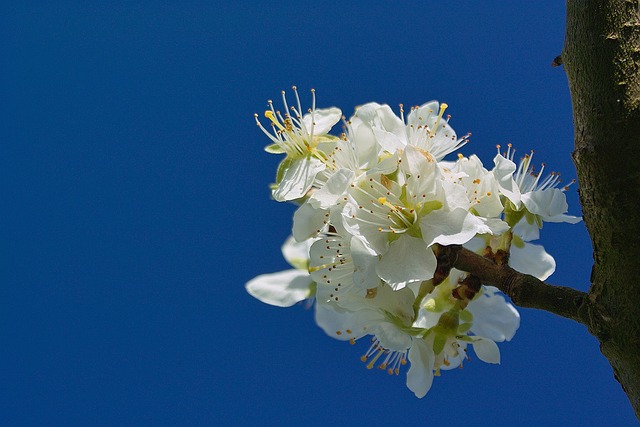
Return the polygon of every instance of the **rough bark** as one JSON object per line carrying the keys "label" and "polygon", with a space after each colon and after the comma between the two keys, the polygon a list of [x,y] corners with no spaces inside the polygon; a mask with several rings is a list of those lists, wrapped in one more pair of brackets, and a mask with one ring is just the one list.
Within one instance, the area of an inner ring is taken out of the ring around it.
{"label": "rough bark", "polygon": [[569,0],[567,4],[567,27],[562,59],[568,77],[573,105],[575,133],[574,161],[576,165],[584,220],[592,240],[594,251],[594,258],[589,299],[601,308],[600,320],[589,326],[590,331],[600,340],[602,352],[612,365],[615,376],[629,397],[636,414],[640,419],[640,165],[637,161],[640,157],[640,7],[638,0],[609,0],[605,1]]}

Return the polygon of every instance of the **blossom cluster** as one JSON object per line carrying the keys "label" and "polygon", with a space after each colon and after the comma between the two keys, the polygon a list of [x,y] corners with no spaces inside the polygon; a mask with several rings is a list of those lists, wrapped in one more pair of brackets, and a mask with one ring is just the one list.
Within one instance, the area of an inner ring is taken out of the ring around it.
{"label": "blossom cluster", "polygon": [[[313,89],[313,105],[304,113],[294,86],[295,102],[289,105],[284,92],[282,113],[269,101],[265,127],[256,113],[256,123],[271,141],[265,151],[284,155],[271,188],[275,201],[291,201],[299,206],[294,214],[292,232],[282,248],[285,259],[293,266],[290,270],[258,276],[245,285],[249,294],[270,305],[287,307],[304,300],[315,301],[315,322],[331,337],[353,343],[367,335],[372,343],[361,358],[369,369],[376,366],[396,376],[408,361],[407,386],[417,397],[423,397],[441,371],[461,366],[470,357],[469,346],[483,362],[500,363],[498,342],[511,340],[519,326],[520,315],[495,287],[482,285],[476,276],[456,269],[447,262],[446,248],[458,244],[544,281],[555,270],[555,260],[541,246],[530,242],[538,239],[543,222],[579,222],[580,218],[566,215],[568,207],[558,174],[543,175],[543,169],[534,171],[531,152],[515,163],[512,146],[494,156],[492,169],[488,171],[476,154],[466,157],[459,153],[454,161],[443,160],[468,142],[469,136],[458,137],[444,113],[449,106],[433,101],[405,112],[401,104],[398,117],[388,105],[370,103],[360,106],[347,121],[339,108],[316,109]],[[343,134],[333,136],[331,129],[342,120]]]}

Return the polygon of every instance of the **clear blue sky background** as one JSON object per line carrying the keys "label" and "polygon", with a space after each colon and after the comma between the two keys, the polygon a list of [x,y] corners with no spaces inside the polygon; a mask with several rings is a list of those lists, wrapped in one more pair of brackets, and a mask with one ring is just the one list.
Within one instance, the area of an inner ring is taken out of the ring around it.
{"label": "clear blue sky background", "polygon": [[[457,2],[351,2],[77,1],[2,5],[0,36],[2,58],[0,170],[2,241],[0,303],[0,425],[198,424],[423,425],[636,425],[635,417],[595,339],[581,326],[543,312],[521,309],[522,326],[512,342],[501,345],[502,366],[487,365],[474,358],[461,370],[445,373],[421,401],[405,387],[405,370],[399,378],[366,369],[358,358],[366,348],[333,341],[314,325],[312,311],[299,306],[283,310],[263,304],[245,294],[244,283],[255,275],[288,268],[278,249],[290,230],[293,206],[271,202],[268,189],[279,158],[261,151],[267,141],[253,123],[253,113],[264,111],[267,99],[277,99],[281,90],[296,84],[308,102],[308,88],[316,88],[319,107],[338,106],[349,116],[355,106],[370,101],[412,105],[435,99],[447,102],[457,133],[473,132],[472,142],[462,152],[479,154],[490,165],[497,144],[514,143],[521,153],[535,148],[537,158],[570,180],[576,175],[570,156],[573,135],[570,98],[564,71],[549,64],[561,51],[564,34],[564,2],[461,1]],[[543,230],[543,242],[559,263],[551,282],[587,290],[592,259],[590,244],[584,225],[548,224]],[[580,214],[575,186],[568,194],[572,214]]]}

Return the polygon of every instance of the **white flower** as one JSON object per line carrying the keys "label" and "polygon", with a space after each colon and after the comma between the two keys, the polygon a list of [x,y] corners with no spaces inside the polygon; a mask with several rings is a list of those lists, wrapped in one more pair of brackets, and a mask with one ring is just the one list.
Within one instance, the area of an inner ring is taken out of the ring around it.
{"label": "white flower", "polygon": [[415,332],[411,327],[413,311],[414,294],[408,289],[393,291],[387,284],[381,284],[377,287],[369,289],[362,299],[358,310],[342,310],[335,305],[318,302],[316,308],[316,323],[331,337],[354,344],[358,339],[368,335],[372,336],[370,347],[361,357],[367,368],[372,370],[375,366],[391,375],[399,375],[401,367],[409,360],[411,365],[407,375],[407,386],[418,397],[423,397],[432,385],[434,356],[432,350],[422,339],[415,336]]}
{"label": "white flower", "polygon": [[318,234],[326,227],[329,216],[341,210],[342,200],[348,188],[354,181],[375,168],[384,171],[393,172],[396,166],[389,170],[388,161],[379,164],[380,148],[376,141],[370,128],[362,125],[362,121],[355,117],[352,121],[346,122],[347,132],[332,144],[324,144],[327,158],[326,162],[329,166],[317,174],[311,191],[307,200],[298,210],[294,216],[293,235],[299,241],[309,238]]}
{"label": "white flower", "polygon": [[436,259],[431,248],[432,244],[452,245],[465,243],[478,234],[499,234],[508,230],[508,225],[497,218],[483,218],[470,212],[471,205],[463,182],[448,182],[443,179],[441,169],[435,161],[414,146],[407,146],[403,152],[401,169],[394,180],[383,174],[368,174],[352,185],[348,192],[349,198],[343,211],[346,225],[352,234],[360,236],[382,257],[376,269],[378,275],[397,290],[412,283],[428,280],[432,277],[436,267]]}
{"label": "white flower", "polygon": [[281,249],[293,269],[259,276],[246,283],[248,293],[267,304],[287,307],[305,299],[315,303],[315,321],[330,337],[353,343],[368,335],[372,342],[361,358],[369,369],[377,367],[397,376],[408,361],[407,386],[418,398],[424,397],[441,371],[463,365],[470,345],[479,359],[488,363],[501,363],[498,343],[512,339],[521,322],[517,311],[494,287],[482,286],[478,277],[453,269],[441,280],[447,269],[445,258],[437,259],[434,245],[463,245],[502,264],[507,260],[513,269],[545,279],[555,270],[555,261],[542,247],[528,242],[537,238],[543,222],[579,222],[580,218],[567,215],[567,203],[557,173],[543,178],[544,165],[537,174],[531,164],[533,152],[516,165],[512,148],[494,157],[494,170],[488,171],[477,156],[459,156],[454,162],[442,160],[467,142],[467,136],[459,139],[444,115],[447,105],[434,101],[412,109],[406,117],[401,105],[399,118],[388,106],[370,102],[358,108],[339,137],[328,134],[342,116],[339,108],[316,109],[314,90],[312,107],[304,113],[295,87],[295,105],[290,107],[283,92],[284,113],[277,111],[270,100],[266,116],[272,125],[272,133],[263,127],[256,115],[257,124],[273,143],[265,150],[286,155],[279,166],[272,194],[276,201],[294,201],[299,206],[294,215],[292,234]]}
{"label": "white flower", "polygon": [[283,102],[285,110],[283,114],[275,110],[273,103],[269,101],[270,109],[265,112],[265,116],[270,120],[274,132],[267,131],[258,120],[258,114],[254,115],[257,124],[261,129],[274,143],[265,149],[272,153],[285,153],[286,157],[280,164],[276,179],[277,187],[271,192],[276,201],[288,201],[303,198],[312,186],[317,174],[327,167],[327,155],[319,148],[320,144],[334,141],[338,138],[327,134],[343,115],[338,108],[315,109],[315,91],[312,90],[313,101],[311,110],[303,116],[303,112],[297,90],[294,85],[297,106],[289,107],[286,100],[285,91],[282,92]]}
{"label": "white flower", "polygon": [[[382,255],[382,259],[377,268],[378,275],[398,290],[410,283],[430,279],[436,267],[435,255],[422,239],[420,228],[420,218],[432,210],[442,207],[443,203],[436,199],[435,188],[427,191],[425,183],[430,179],[428,174],[422,182],[414,179],[407,184],[406,198],[401,199],[404,190],[401,185],[381,174],[366,176],[350,188],[349,193],[350,199],[343,213],[345,220],[352,233],[360,236],[378,254]],[[416,194],[416,191],[424,190],[424,193]]]}
{"label": "white flower", "polygon": [[260,275],[249,281],[245,286],[248,293],[263,302],[272,305],[282,307],[288,307],[313,296],[313,282],[307,270],[308,266],[309,250],[312,241],[298,243],[290,236],[282,246],[282,252],[286,260],[295,268],[275,273]]}
{"label": "white flower", "polygon": [[448,106],[444,103],[440,104],[435,100],[418,107],[412,107],[405,121],[403,106],[400,110],[401,116],[397,117],[388,105],[381,105],[374,103],[366,104],[356,110],[354,116],[360,119],[365,123],[370,126],[380,146],[390,153],[394,153],[410,145],[429,153],[437,162],[450,153],[460,148],[468,142],[468,136],[458,139],[455,132],[448,124],[448,118],[443,117],[444,112]]}
{"label": "white flower", "polygon": [[447,171],[450,180],[456,180],[462,184],[465,189],[470,206],[479,216],[487,218],[492,217],[499,217],[503,211],[503,206],[500,200],[500,191],[498,183],[493,173],[485,169],[481,161],[476,155],[472,155],[468,158],[460,155],[458,159],[455,163],[450,164],[451,169]]}
{"label": "white flower", "polygon": [[363,299],[367,294],[368,290],[376,288],[381,284],[380,278],[376,275],[375,269],[378,259],[377,255],[359,237],[345,234],[345,236],[335,233],[327,233],[310,247],[310,257],[309,270],[312,278],[317,284],[316,298],[319,302],[336,305],[344,309],[355,310],[362,308],[362,304],[369,306],[369,302]]}
{"label": "white flower", "polygon": [[480,292],[467,304],[454,297],[452,292],[465,274],[454,269],[448,278],[440,284],[423,299],[414,327],[426,329],[425,339],[432,345],[435,355],[434,368],[437,374],[440,369],[451,369],[459,366],[467,356],[466,349],[468,344],[472,345],[479,359],[488,363],[499,363],[500,359],[499,349],[495,343],[512,339],[520,323],[519,315],[515,308],[502,297],[494,287],[483,286]]}
{"label": "white flower", "polygon": [[[513,202],[515,211],[521,211],[522,207],[517,203],[514,194],[520,193],[519,201],[530,215],[525,215],[527,223],[538,228],[542,228],[542,222],[566,222],[574,224],[581,221],[580,217],[566,215],[568,206],[564,192],[569,186],[558,188],[561,181],[558,173],[553,172],[541,179],[546,165],[542,164],[540,171],[536,172],[532,164],[534,152],[525,155],[520,161],[513,175],[513,182],[518,190],[512,186],[510,190],[505,187],[510,187],[507,171],[511,170],[515,153],[510,143],[504,156],[499,153],[494,159],[497,168],[502,169],[502,192]],[[513,226],[515,222],[507,221]],[[512,213],[506,212],[507,217]],[[531,240],[524,236],[525,240]]]}

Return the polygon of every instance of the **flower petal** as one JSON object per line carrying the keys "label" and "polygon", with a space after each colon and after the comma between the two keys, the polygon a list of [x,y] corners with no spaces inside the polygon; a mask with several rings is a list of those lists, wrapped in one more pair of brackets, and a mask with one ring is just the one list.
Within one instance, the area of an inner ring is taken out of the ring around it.
{"label": "flower petal", "polygon": [[490,339],[486,339],[479,337],[472,342],[475,352],[479,359],[487,363],[498,364],[500,363],[500,354],[499,349],[496,343]]}
{"label": "flower petal", "polygon": [[514,162],[499,154],[493,158],[495,166],[493,170],[493,173],[502,194],[508,198],[516,207],[519,207],[521,195],[520,190],[513,178],[513,174],[516,170],[516,166]]}
{"label": "flower petal", "polygon": [[313,124],[313,135],[319,135],[328,133],[334,125],[340,121],[342,114],[341,110],[335,107],[324,109],[317,109],[312,113],[305,114],[303,118],[303,123],[308,133],[311,132],[311,128]]}
{"label": "flower petal", "polygon": [[424,241],[430,246],[435,243],[444,245],[463,244],[469,241],[477,234],[500,234],[509,229],[508,225],[502,221],[494,218],[485,219],[474,215],[463,209],[460,208],[449,211],[437,210],[420,219],[420,227],[422,231]]}
{"label": "flower petal", "polygon": [[304,196],[311,187],[318,173],[325,169],[325,166],[319,159],[308,156],[306,157],[293,160],[284,173],[282,180],[278,183],[278,187],[272,192],[273,198],[277,201],[288,201],[298,199]]}
{"label": "flower petal", "polygon": [[522,195],[522,200],[528,211],[534,214],[539,215],[547,222],[565,222],[574,224],[581,221],[580,217],[565,215],[565,212],[569,209],[564,192],[556,188],[549,188],[541,191],[533,191]]}
{"label": "flower petal", "polygon": [[381,322],[376,328],[374,333],[376,338],[379,340],[380,346],[388,350],[403,352],[410,348],[412,340],[410,336],[399,329],[393,323],[387,322]]}
{"label": "flower petal", "polygon": [[306,271],[293,269],[280,272],[260,275],[249,281],[245,286],[248,293],[264,303],[280,307],[290,307],[296,303],[309,298],[312,281],[309,275]]}
{"label": "flower petal", "polygon": [[410,363],[410,367],[407,373],[407,387],[414,393],[416,397],[421,398],[425,396],[431,387],[433,382],[433,370],[435,358],[432,348],[423,340],[418,338],[414,338],[412,345],[408,353],[408,358]]}
{"label": "flower petal", "polygon": [[437,263],[436,258],[431,248],[428,248],[423,240],[404,234],[398,239],[390,244],[388,251],[384,254],[376,269],[378,275],[396,290],[405,287],[408,283],[432,279]]}
{"label": "flower petal", "polygon": [[376,268],[379,259],[377,254],[361,239],[355,236],[351,240],[350,245],[352,258],[354,267],[353,278],[353,282],[358,288],[367,289],[377,287],[380,283],[380,279],[376,272]]}
{"label": "flower petal", "polygon": [[545,280],[555,271],[556,263],[553,257],[545,251],[543,246],[525,242],[522,248],[512,245],[510,252],[509,265],[514,269],[522,273],[529,274],[541,280]]}
{"label": "flower petal", "polygon": [[309,203],[305,202],[294,213],[293,218],[292,235],[299,243],[306,240],[320,232],[325,225],[329,214],[328,210],[316,209]]}
{"label": "flower petal", "polygon": [[298,243],[292,236],[289,236],[281,248],[281,251],[286,261],[293,267],[297,269],[307,271],[309,262],[309,251],[313,241],[309,239]]}
{"label": "flower petal", "polygon": [[346,169],[340,169],[331,176],[323,187],[318,190],[314,191],[310,198],[309,203],[316,208],[327,209],[335,205],[339,197],[343,195],[348,187],[353,181],[355,177],[355,173],[353,171]]}
{"label": "flower petal", "polygon": [[489,286],[484,286],[482,293],[469,303],[466,310],[472,314],[473,320],[471,330],[475,335],[487,338],[497,342],[508,341],[512,339],[520,325],[520,315],[513,305],[507,302],[497,288]]}
{"label": "flower petal", "polygon": [[316,303],[315,320],[318,326],[328,335],[333,338],[344,341],[352,339],[357,339],[370,333],[369,330],[379,322],[384,320],[384,315],[376,311],[372,310],[345,311],[339,309],[331,304],[321,303]]}

